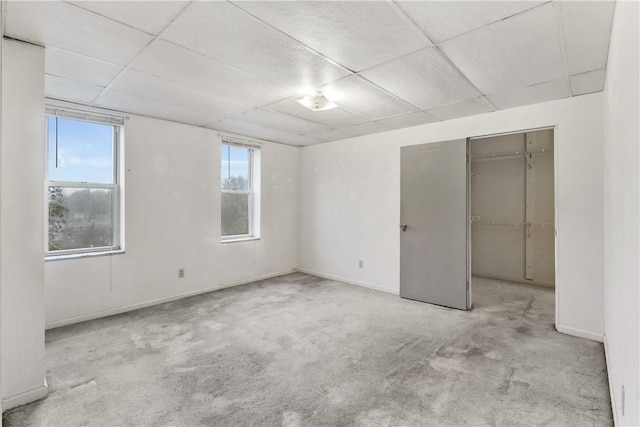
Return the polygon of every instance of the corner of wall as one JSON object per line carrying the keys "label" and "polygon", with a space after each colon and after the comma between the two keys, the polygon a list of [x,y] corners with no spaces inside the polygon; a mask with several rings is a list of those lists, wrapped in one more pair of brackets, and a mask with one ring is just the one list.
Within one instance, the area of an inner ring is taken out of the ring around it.
{"label": "corner of wall", "polygon": [[604,291],[605,325],[605,350],[612,407],[615,425],[638,425],[640,421],[640,231],[638,220],[640,213],[640,99],[639,95],[640,49],[638,44],[640,37],[640,7],[638,2],[621,2],[616,2],[612,27],[603,101],[604,139],[604,230],[605,234],[604,251],[605,284]]}
{"label": "corner of wall", "polygon": [[298,191],[296,203],[296,225],[297,229],[296,248],[296,271],[301,267],[302,258],[301,256],[302,246],[302,212],[301,205],[303,198],[303,194],[302,194],[304,186],[302,181],[303,177],[303,165],[302,165],[304,145],[296,148],[296,160],[298,168],[296,182],[297,180]]}
{"label": "corner of wall", "polygon": [[44,49],[40,46],[7,39],[2,46],[2,135],[0,153],[0,282],[2,291],[1,302],[1,346],[2,405],[4,410],[43,397],[47,390],[45,377],[44,354],[44,199],[43,191],[45,152],[43,119],[44,115]]}
{"label": "corner of wall", "polygon": [[[618,404],[617,406],[616,396],[614,392],[614,386],[611,375],[607,375],[609,391],[613,416],[614,426],[619,425]],[[611,372],[610,361],[610,353],[607,342],[606,335],[603,335],[603,342],[605,357],[606,368],[608,373]]]}

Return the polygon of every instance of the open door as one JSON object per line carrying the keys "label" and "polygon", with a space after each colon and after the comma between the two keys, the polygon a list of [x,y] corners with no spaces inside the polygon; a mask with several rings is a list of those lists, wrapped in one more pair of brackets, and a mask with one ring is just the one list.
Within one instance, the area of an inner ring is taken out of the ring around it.
{"label": "open door", "polygon": [[466,139],[444,142],[402,147],[401,156],[400,296],[406,298],[464,310],[470,309],[471,304],[469,291],[470,275],[468,249],[468,168]]}

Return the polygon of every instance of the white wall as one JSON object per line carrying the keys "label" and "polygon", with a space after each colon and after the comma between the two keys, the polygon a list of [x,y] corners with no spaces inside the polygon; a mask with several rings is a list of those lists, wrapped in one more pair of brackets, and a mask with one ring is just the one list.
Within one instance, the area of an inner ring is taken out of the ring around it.
{"label": "white wall", "polygon": [[[400,146],[455,139],[556,125],[556,200],[558,237],[557,244],[557,326],[563,332],[601,340],[604,330],[603,291],[603,98],[600,93],[366,136],[306,147],[300,151],[300,269],[397,293],[399,289],[399,262]],[[358,259],[364,260],[364,269],[358,269]]]}
{"label": "white wall", "polygon": [[[1,175],[2,153],[2,108],[3,104],[2,93],[2,51],[4,40],[3,33],[4,35],[4,0],[0,0],[0,173]],[[2,353],[1,349],[2,337],[2,325],[3,325],[1,312],[2,302],[2,279],[0,276],[0,413],[2,413],[2,401],[1,397],[3,380],[2,377]],[[1,211],[2,201],[0,195],[0,225],[2,216]],[[0,272],[2,269],[2,260],[0,256]],[[0,242],[2,238],[2,231],[0,226]],[[0,427],[2,426],[2,418],[0,415]],[[0,176],[0,178],[0,188],[2,181]]]}
{"label": "white wall", "polygon": [[[639,286],[640,272],[640,189],[639,82],[639,6],[637,2],[617,2],[614,18],[605,90],[605,315],[606,344],[613,408],[619,425],[640,425],[640,348]],[[622,411],[622,386],[625,390],[624,415]]]}
{"label": "white wall", "polygon": [[33,45],[5,39],[3,44],[2,79],[2,155],[0,169],[0,280],[2,291],[1,311],[2,325],[1,345],[2,359],[2,408],[6,409],[47,395],[44,376],[44,308],[43,295],[44,271],[43,258],[44,236],[44,130],[43,126],[44,70],[44,49]]}
{"label": "white wall", "polygon": [[[46,320],[49,327],[87,319],[187,294],[219,288],[231,284],[288,272],[297,267],[298,148],[266,142],[262,145],[262,207],[261,240],[220,244],[220,137],[217,131],[132,115],[125,123],[125,200],[126,254],[45,262],[45,294]],[[177,268],[185,268],[185,278],[177,279]]]}

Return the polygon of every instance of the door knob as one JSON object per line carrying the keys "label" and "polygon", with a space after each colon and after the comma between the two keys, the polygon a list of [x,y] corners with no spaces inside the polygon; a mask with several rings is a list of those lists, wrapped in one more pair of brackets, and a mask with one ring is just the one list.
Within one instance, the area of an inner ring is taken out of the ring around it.
{"label": "door knob", "polygon": [[400,227],[403,232],[406,232],[408,225],[406,224],[401,224]]}

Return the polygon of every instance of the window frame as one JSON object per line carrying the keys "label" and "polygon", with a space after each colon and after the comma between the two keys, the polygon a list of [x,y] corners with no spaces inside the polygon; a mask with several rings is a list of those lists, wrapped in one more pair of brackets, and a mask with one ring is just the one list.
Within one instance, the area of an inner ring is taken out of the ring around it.
{"label": "window frame", "polygon": [[226,189],[222,187],[222,158],[220,162],[220,192],[221,198],[220,209],[222,212],[222,194],[246,194],[248,197],[248,234],[222,235],[222,217],[221,215],[220,230],[221,243],[225,243],[260,239],[260,170],[261,146],[253,142],[229,137],[222,137],[220,149],[226,145],[248,149],[248,165],[247,190],[240,190]]}
{"label": "window frame", "polygon": [[[97,113],[47,106],[45,110],[45,141],[47,153],[45,170],[46,172],[45,211],[45,260],[61,259],[120,253],[124,253],[124,228],[123,224],[124,212],[123,193],[122,189],[123,183],[123,176],[121,171],[124,169],[122,155],[123,149],[124,117],[107,116]],[[112,144],[113,176],[113,183],[99,183],[80,181],[53,181],[49,179],[49,117],[54,117],[111,126],[113,130]],[[113,228],[112,245],[106,246],[56,250],[49,250],[49,188],[58,188],[65,189],[69,188],[93,190],[106,189],[112,191],[112,202]]]}

